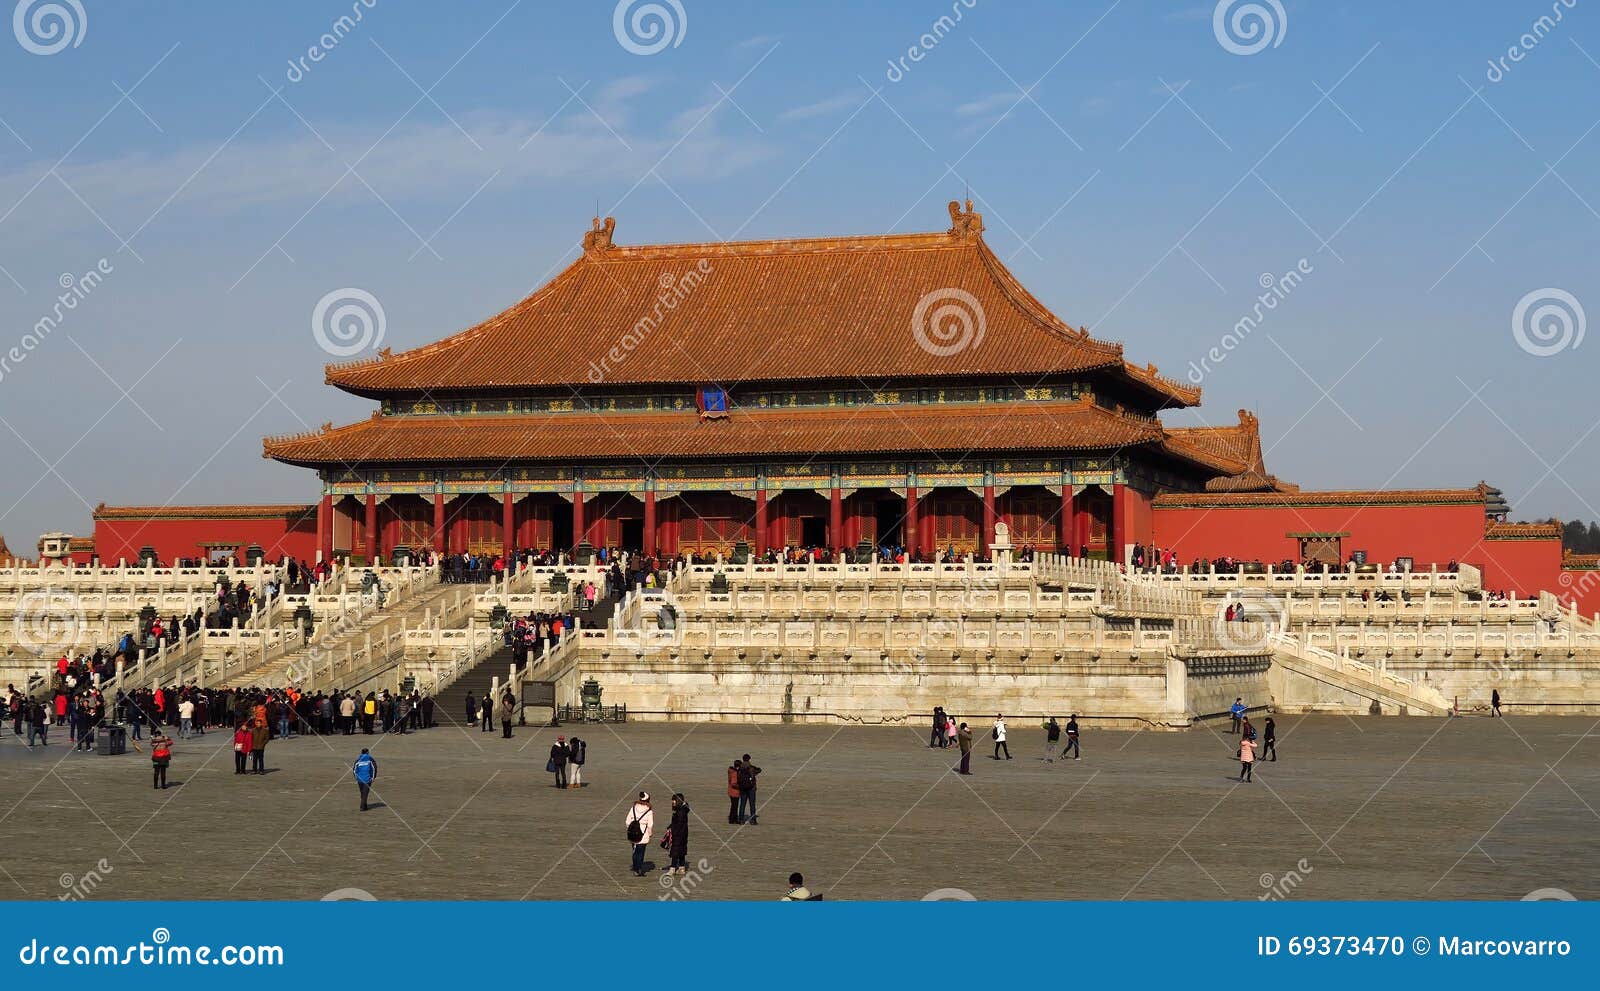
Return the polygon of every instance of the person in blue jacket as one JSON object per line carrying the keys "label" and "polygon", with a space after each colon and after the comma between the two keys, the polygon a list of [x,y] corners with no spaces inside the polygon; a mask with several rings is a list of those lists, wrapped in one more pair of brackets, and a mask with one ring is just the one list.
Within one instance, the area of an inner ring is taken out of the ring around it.
{"label": "person in blue jacket", "polygon": [[368,801],[370,789],[377,776],[378,769],[376,759],[372,756],[367,748],[363,748],[360,755],[356,760],[353,766],[353,773],[358,786],[360,797],[360,811],[368,811]]}
{"label": "person in blue jacket", "polygon": [[1245,708],[1241,698],[1236,697],[1235,701],[1230,709],[1231,721],[1230,733],[1238,735],[1241,731],[1243,717],[1245,712]]}

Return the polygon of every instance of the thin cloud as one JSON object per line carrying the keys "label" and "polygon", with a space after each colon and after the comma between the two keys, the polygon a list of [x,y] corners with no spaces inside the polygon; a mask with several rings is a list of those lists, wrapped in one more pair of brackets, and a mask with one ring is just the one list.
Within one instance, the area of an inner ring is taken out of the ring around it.
{"label": "thin cloud", "polygon": [[956,106],[955,110],[956,116],[969,117],[980,116],[998,111],[1003,111],[1011,107],[1021,98],[1017,92],[1003,92],[994,94]]}
{"label": "thin cloud", "polygon": [[779,114],[779,120],[803,120],[826,116],[854,107],[860,103],[860,95],[846,93],[813,103],[792,108]]}

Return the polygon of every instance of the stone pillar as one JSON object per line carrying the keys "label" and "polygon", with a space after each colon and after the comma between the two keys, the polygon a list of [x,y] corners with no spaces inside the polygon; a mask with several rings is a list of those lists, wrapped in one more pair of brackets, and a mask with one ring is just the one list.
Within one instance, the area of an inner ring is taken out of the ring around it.
{"label": "stone pillar", "polygon": [[642,552],[646,555],[653,554],[659,544],[656,537],[657,513],[655,493],[652,482],[647,480],[643,497]]}
{"label": "stone pillar", "polygon": [[319,504],[318,513],[318,539],[319,555],[321,559],[331,563],[333,556],[333,545],[334,523],[332,494],[325,492]]}
{"label": "stone pillar", "polygon": [[377,501],[376,494],[369,490],[366,495],[365,518],[365,552],[368,564],[371,565],[380,551],[380,542],[377,527]]}
{"label": "stone pillar", "polygon": [[515,548],[515,498],[508,485],[503,488],[502,497],[502,557],[509,561]]}
{"label": "stone pillar", "polygon": [[768,549],[769,527],[768,517],[767,494],[762,480],[758,478],[757,488],[755,494],[755,515],[754,519],[755,543],[755,554],[764,554]]}
{"label": "stone pillar", "polygon": [[446,552],[445,515],[445,505],[442,487],[436,487],[433,499],[433,522],[432,545],[434,552],[442,557]]}

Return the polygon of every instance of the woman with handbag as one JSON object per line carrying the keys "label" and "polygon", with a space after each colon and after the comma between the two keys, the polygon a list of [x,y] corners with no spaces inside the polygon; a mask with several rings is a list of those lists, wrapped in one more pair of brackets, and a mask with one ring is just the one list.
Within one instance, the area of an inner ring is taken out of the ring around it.
{"label": "woman with handbag", "polygon": [[668,872],[681,876],[687,873],[687,852],[690,809],[682,793],[677,793],[672,796],[671,819],[667,833],[662,842],[670,857]]}
{"label": "woman with handbag", "polygon": [[246,763],[252,749],[253,736],[248,725],[241,723],[233,736],[233,745],[235,761],[235,774],[241,775],[246,773]]}
{"label": "woman with handbag", "polygon": [[566,774],[567,763],[570,755],[564,736],[558,736],[556,742],[550,747],[550,754],[546,770],[554,774],[554,788],[565,789],[567,785]]}

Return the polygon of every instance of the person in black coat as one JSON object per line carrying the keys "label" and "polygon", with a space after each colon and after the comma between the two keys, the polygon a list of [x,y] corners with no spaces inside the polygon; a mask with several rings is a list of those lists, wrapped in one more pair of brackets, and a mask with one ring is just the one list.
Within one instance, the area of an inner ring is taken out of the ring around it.
{"label": "person in black coat", "polygon": [[683,875],[688,871],[687,864],[688,836],[690,809],[682,793],[677,793],[672,796],[672,811],[667,842],[670,859],[668,871]]}
{"label": "person in black coat", "polygon": [[550,747],[549,769],[554,773],[554,786],[564,790],[567,786],[567,765],[570,753],[563,736],[558,736],[556,742]]}

